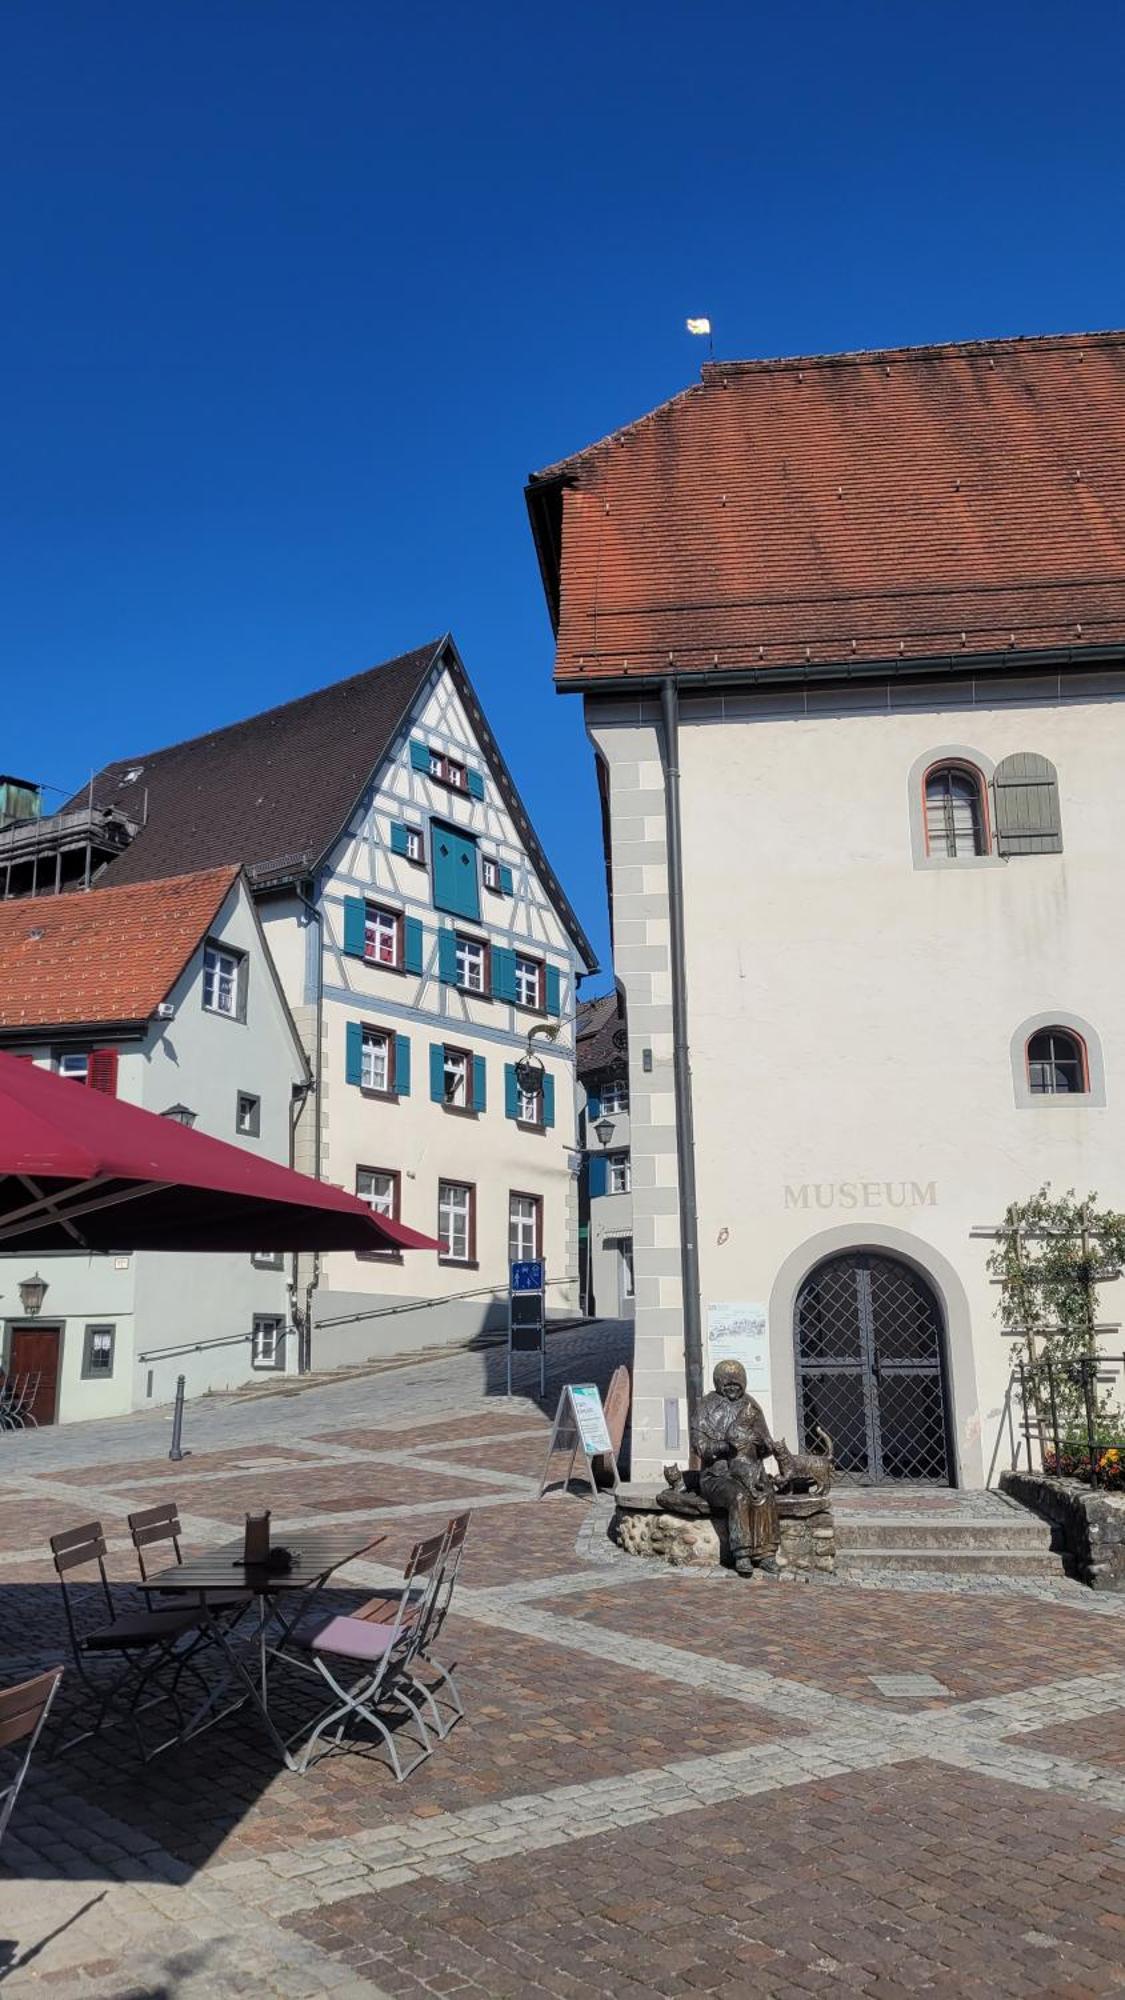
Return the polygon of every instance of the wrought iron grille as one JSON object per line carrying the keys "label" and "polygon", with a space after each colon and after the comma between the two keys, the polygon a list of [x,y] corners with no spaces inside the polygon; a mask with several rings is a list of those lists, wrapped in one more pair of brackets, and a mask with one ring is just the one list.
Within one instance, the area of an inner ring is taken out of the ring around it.
{"label": "wrought iron grille", "polygon": [[940,1313],[931,1289],[913,1270],[893,1259],[868,1253],[854,1253],[826,1261],[809,1275],[797,1300],[796,1325],[802,1429],[805,1445],[815,1444],[818,1426],[832,1437],[837,1474],[858,1484],[894,1480],[949,1484],[950,1479]]}

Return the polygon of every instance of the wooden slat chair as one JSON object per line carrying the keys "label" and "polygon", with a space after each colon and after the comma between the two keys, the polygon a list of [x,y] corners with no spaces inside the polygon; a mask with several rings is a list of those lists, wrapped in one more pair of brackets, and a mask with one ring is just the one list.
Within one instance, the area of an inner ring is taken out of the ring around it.
{"label": "wooden slat chair", "polygon": [[5,1782],[0,1778],[0,1844],[3,1839],[40,1735],[45,1723],[63,1673],[62,1667],[55,1667],[21,1684],[0,1691],[0,1751],[16,1759],[15,1775]]}
{"label": "wooden slat chair", "polygon": [[[198,1608],[118,1613],[105,1568],[106,1544],[100,1522],[94,1521],[50,1537],[50,1545],[61,1588],[70,1645],[78,1677],[96,1709],[95,1722],[60,1748],[68,1749],[97,1734],[113,1710],[124,1710],[144,1762],[178,1739],[178,1733],[151,1750],[147,1749],[137,1720],[140,1712],[170,1700],[183,1729],[183,1719],[177,1699],[177,1684],[185,1669],[192,1673],[206,1696],[207,1686],[178,1650],[178,1642],[199,1628]],[[70,1594],[81,1570],[104,1602],[108,1622],[83,1630]],[[116,1657],[124,1663],[123,1669],[108,1687],[101,1686],[91,1669],[93,1660]],[[164,1675],[172,1676],[170,1686],[142,1704],[140,1698],[151,1681],[159,1684]]]}
{"label": "wooden slat chair", "polygon": [[[128,1514],[127,1521],[138,1560],[143,1593],[150,1609],[161,1608],[153,1599],[159,1599],[161,1592],[150,1587],[148,1571],[152,1556],[146,1561],[146,1552],[170,1544],[177,1566],[183,1563],[181,1544],[182,1529],[176,1502],[166,1502]],[[231,1615],[230,1622],[234,1624],[253,1601],[249,1593],[232,1588],[202,1593],[175,1592],[176,1602],[197,1607],[205,1600],[209,1610]]]}
{"label": "wooden slat chair", "polygon": [[[432,1753],[433,1745],[413,1695],[419,1692],[411,1671],[431,1604],[441,1580],[441,1561],[448,1537],[445,1533],[414,1545],[405,1567],[402,1591],[395,1594],[391,1616],[336,1616],[305,1643],[316,1667],[337,1701],[320,1717],[306,1743],[298,1770],[304,1773],[312,1762],[341,1744],[349,1721],[366,1723],[385,1741],[396,1779],[399,1784]],[[420,1750],[404,1769],[395,1735],[378,1712],[396,1704],[407,1709],[417,1725]],[[317,1747],[330,1731],[333,1742],[322,1750]],[[393,1600],[371,1600],[381,1609]]]}

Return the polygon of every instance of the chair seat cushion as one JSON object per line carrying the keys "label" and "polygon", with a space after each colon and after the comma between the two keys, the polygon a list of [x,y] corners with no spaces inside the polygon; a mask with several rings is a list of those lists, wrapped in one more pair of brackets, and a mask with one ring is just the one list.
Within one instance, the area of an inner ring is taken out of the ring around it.
{"label": "chair seat cushion", "polygon": [[310,1641],[311,1650],[359,1660],[377,1660],[389,1652],[396,1636],[392,1625],[372,1622],[361,1618],[338,1616],[329,1621]]}
{"label": "chair seat cushion", "polygon": [[85,1635],[81,1643],[84,1651],[121,1650],[154,1645],[163,1639],[172,1638],[195,1628],[199,1622],[197,1613],[187,1609],[179,1611],[165,1611],[132,1614]]}

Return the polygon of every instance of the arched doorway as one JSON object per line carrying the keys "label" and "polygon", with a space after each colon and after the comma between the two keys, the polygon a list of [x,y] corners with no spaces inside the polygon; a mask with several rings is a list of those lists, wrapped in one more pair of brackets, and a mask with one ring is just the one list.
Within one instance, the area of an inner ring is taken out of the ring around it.
{"label": "arched doorway", "polygon": [[799,1417],[804,1443],[815,1446],[818,1425],[832,1437],[837,1472],[853,1482],[868,1484],[899,1480],[947,1485],[952,1483],[942,1312],[932,1288],[914,1268],[896,1257],[858,1249],[818,1263],[799,1288],[795,1309]]}

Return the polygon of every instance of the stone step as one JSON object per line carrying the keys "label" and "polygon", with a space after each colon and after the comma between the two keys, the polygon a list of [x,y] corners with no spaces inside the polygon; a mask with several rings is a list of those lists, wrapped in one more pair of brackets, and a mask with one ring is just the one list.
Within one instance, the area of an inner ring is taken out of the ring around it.
{"label": "stone step", "polygon": [[912,1547],[898,1544],[884,1547],[840,1548],[837,1555],[837,1575],[845,1577],[870,1569],[877,1569],[1037,1579],[1062,1580],[1064,1573],[1061,1558],[1046,1549],[1006,1548],[995,1546],[984,1548],[924,1545]]}
{"label": "stone step", "polygon": [[917,1516],[891,1515],[849,1519],[846,1514],[836,1514],[836,1537],[838,1551],[900,1548],[912,1550],[939,1549],[1050,1551],[1052,1535],[1048,1524],[1032,1516],[1013,1515],[1012,1520],[930,1520]]}

